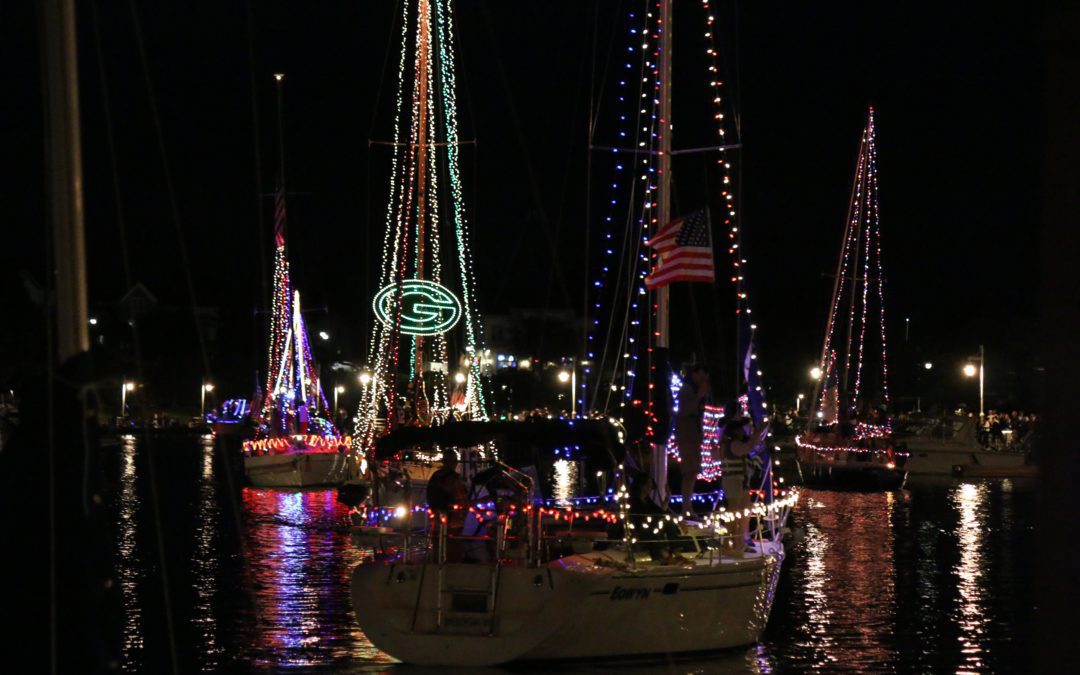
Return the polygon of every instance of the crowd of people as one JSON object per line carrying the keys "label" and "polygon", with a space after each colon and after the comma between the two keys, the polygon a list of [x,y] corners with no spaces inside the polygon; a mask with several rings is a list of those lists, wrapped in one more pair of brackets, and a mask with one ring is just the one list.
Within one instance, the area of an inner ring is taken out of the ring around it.
{"label": "crowd of people", "polygon": [[978,426],[977,435],[980,444],[993,449],[1010,449],[1020,447],[1027,443],[1039,420],[1037,415],[1015,410],[1010,412],[990,410],[984,417]]}

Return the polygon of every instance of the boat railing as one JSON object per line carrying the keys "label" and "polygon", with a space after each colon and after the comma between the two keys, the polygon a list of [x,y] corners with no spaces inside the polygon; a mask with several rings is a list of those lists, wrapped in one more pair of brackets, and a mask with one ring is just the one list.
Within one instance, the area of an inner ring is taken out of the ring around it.
{"label": "boat railing", "polygon": [[475,527],[466,533],[464,526],[453,526],[454,521],[464,522],[465,514],[419,508],[411,513],[427,513],[427,523],[419,527],[411,517],[395,527],[370,527],[362,536],[381,558],[408,563],[434,562],[440,565],[450,562],[466,562],[497,567],[507,564],[535,567],[569,554],[601,550],[622,553],[627,566],[670,559],[676,554],[686,554],[710,564],[718,563],[724,551],[744,553],[744,532],[735,530],[738,522],[751,524],[748,538],[759,543],[758,552],[769,542],[778,542],[782,536],[782,527],[793,503],[791,498],[782,497],[769,502],[758,501],[741,512],[731,512],[721,507],[692,520],[670,513],[634,513],[624,506],[618,513],[610,510],[546,506],[539,502],[529,505],[487,502],[469,509],[475,518]]}

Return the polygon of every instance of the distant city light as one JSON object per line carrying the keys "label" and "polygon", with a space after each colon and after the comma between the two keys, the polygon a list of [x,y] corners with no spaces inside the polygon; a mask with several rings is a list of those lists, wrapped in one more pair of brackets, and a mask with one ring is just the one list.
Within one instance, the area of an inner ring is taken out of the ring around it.
{"label": "distant city light", "polygon": [[924,362],[924,367],[926,370],[930,370],[934,367],[933,366],[932,362],[927,362],[925,364]]}
{"label": "distant city light", "polygon": [[320,339],[325,340],[323,341],[329,340],[330,336],[326,331],[320,331],[318,335],[319,335]]}

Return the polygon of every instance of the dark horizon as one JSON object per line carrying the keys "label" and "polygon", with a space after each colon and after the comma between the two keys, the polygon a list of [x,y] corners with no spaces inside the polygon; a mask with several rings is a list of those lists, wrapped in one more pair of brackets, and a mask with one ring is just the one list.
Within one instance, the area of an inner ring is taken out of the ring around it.
{"label": "dark horizon", "polygon": [[[910,7],[739,5],[720,3],[721,49],[734,74],[725,90],[736,101],[741,125],[737,183],[767,384],[781,397],[806,387],[805,370],[816,361],[861,127],[869,104],[876,106],[890,337],[894,372],[932,360],[938,377],[963,392],[959,364],[986,344],[991,390],[1032,406],[1038,379],[1034,330],[1041,124],[1040,71],[1036,15],[977,4]],[[198,306],[219,308],[225,330],[210,365],[233,390],[248,386],[250,369],[262,367],[264,326],[251,318],[265,291],[260,275],[269,270],[270,204],[264,199],[260,223],[257,194],[272,191],[277,156],[273,72],[286,72],[285,135],[293,274],[308,307],[328,308],[309,324],[340,337],[340,358],[363,359],[385,197],[385,148],[368,144],[384,137],[391,111],[396,37],[391,29],[395,2],[302,8],[278,1],[251,7],[255,63],[249,63],[246,8],[204,3],[138,7],[190,268],[183,270],[130,13],[126,6],[97,6],[109,97],[102,96],[93,5],[79,5],[79,42],[91,308],[100,309],[126,293],[103,104],[111,109],[132,276],[166,304],[191,307],[184,274],[191,274]],[[630,2],[513,6],[462,2],[457,11],[462,137],[478,141],[462,153],[482,315],[528,306],[581,313],[584,291],[597,263],[583,259],[589,91],[600,101],[595,143],[607,145],[614,129],[606,100],[627,39],[623,26]],[[6,303],[34,321],[19,275],[44,283],[41,111],[36,18],[32,8],[19,8],[5,28],[6,62],[26,64],[14,82],[4,144],[20,162],[7,168],[1,205],[11,240],[3,246]],[[690,55],[701,44],[700,7],[694,3],[676,8],[676,86],[675,144],[701,137],[709,122],[705,99],[692,93],[699,74]],[[688,211],[701,205],[693,163],[675,168],[677,210]],[[593,155],[593,200],[603,199],[606,155]],[[262,186],[254,179],[256,114]],[[911,345],[902,344],[905,317],[911,319]],[[726,301],[731,291],[722,281],[715,292]],[[589,230],[595,239],[599,217],[594,209]]]}

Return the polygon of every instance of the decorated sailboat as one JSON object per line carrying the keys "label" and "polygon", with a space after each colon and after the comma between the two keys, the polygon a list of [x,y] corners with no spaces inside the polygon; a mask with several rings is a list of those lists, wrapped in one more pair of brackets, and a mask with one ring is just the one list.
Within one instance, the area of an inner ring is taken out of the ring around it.
{"label": "decorated sailboat", "polygon": [[904,481],[907,453],[895,447],[890,409],[885,303],[885,283],[878,198],[877,154],[873,108],[870,108],[859,146],[854,179],[819,364],[813,372],[817,379],[807,429],[796,438],[798,467],[805,482],[857,483],[868,486],[897,487]]}
{"label": "decorated sailboat", "polygon": [[[256,486],[297,487],[319,486],[339,483],[347,477],[349,463],[347,449],[351,439],[338,434],[321,385],[319,369],[313,357],[301,307],[300,293],[292,285],[287,249],[286,198],[284,183],[284,162],[282,154],[274,211],[274,271],[265,392],[259,406],[255,438],[243,441],[244,469],[249,482]],[[278,87],[282,86],[283,75],[276,75]]]}
{"label": "decorated sailboat", "polygon": [[446,2],[417,0],[404,3],[393,140],[388,144],[393,151],[379,287],[373,301],[374,314],[368,351],[370,368],[355,421],[354,445],[361,454],[370,451],[380,436],[400,426],[431,426],[453,419],[482,420],[488,415],[481,375],[482,325],[477,309],[469,231],[461,179],[452,22]]}
{"label": "decorated sailboat", "polygon": [[[515,661],[608,657],[715,650],[750,644],[758,639],[767,620],[784,556],[779,529],[796,495],[776,492],[768,467],[761,499],[737,513],[718,506],[720,494],[701,495],[702,511],[690,521],[665,508],[668,438],[657,422],[664,404],[660,398],[644,408],[654,430],[647,445],[650,461],[628,448],[622,426],[606,414],[598,419],[521,422],[456,421],[412,428],[402,423],[374,443],[368,460],[377,463],[399,460],[436,448],[473,456],[471,471],[462,476],[469,503],[446,506],[399,504],[370,505],[363,514],[380,526],[376,550],[385,554],[357,567],[352,581],[352,601],[364,633],[375,645],[399,659],[415,664],[472,667]],[[642,65],[658,93],[647,106],[655,122],[643,159],[660,167],[659,180],[644,196],[663,205],[630,238],[639,250],[645,238],[655,242],[670,214],[670,73],[672,0],[660,0],[658,12],[632,16],[634,43],[646,42]],[[422,53],[434,32],[440,55],[452,52],[450,0],[418,0],[413,21],[406,1],[405,25],[416,25],[415,49]],[[666,371],[653,346],[666,347],[666,292],[656,291],[658,311],[647,321],[655,334],[641,354],[649,378]],[[542,475],[579,475],[582,495],[554,494]],[[426,530],[413,530],[411,514],[429,518]],[[747,538],[737,525],[749,516],[756,522]],[[631,280],[643,285],[647,268]],[[459,479],[446,472],[443,479],[455,484]],[[494,451],[475,455],[479,447]]]}

